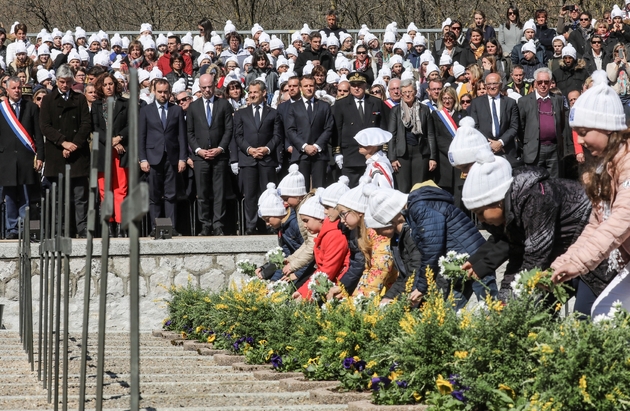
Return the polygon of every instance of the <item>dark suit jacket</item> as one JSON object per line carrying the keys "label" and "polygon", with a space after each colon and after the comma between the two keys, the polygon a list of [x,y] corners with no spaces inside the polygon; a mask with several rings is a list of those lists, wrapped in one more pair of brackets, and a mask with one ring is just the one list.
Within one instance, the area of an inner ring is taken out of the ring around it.
{"label": "dark suit jacket", "polygon": [[[5,119],[0,113],[0,186],[15,186],[25,184],[34,184],[39,182],[38,174],[34,168],[34,160],[35,156],[32,151],[24,146],[15,134]],[[45,154],[43,136],[40,130],[39,119],[39,107],[35,104],[22,98],[19,107],[19,117],[18,119],[28,134],[34,142],[37,154],[37,159],[45,161]]]}
{"label": "dark suit jacket", "polygon": [[188,143],[193,154],[191,158],[195,161],[206,161],[194,153],[198,148],[205,149],[221,147],[224,152],[216,159],[228,159],[228,151],[233,132],[233,109],[230,103],[224,99],[220,99],[215,97],[212,112],[212,122],[210,127],[208,127],[204,103],[204,99],[200,98],[191,103],[187,111],[186,121],[187,125]]}
{"label": "dark suit jacket", "polygon": [[281,165],[283,162],[284,150],[287,150],[291,144],[286,133],[287,129],[286,122],[288,114],[289,109],[292,103],[290,101],[286,101],[278,105],[277,110],[275,129],[274,133],[275,132],[279,134],[281,139],[282,145],[282,149],[280,146],[276,149],[278,161]]}
{"label": "dark suit jacket", "polygon": [[[120,161],[121,167],[128,167],[129,162],[127,153],[128,141],[128,99],[122,97],[118,97],[115,102],[113,113],[113,121],[112,138],[119,135],[123,137],[121,144],[125,147],[125,152],[120,157]],[[107,126],[106,121],[103,115],[103,111],[104,105],[102,100],[98,100],[93,103],[91,113],[92,117],[93,131],[99,133],[98,138],[99,149],[98,172],[104,172],[105,168],[105,156],[106,130]]]}
{"label": "dark suit jacket", "polygon": [[[263,105],[262,110],[260,127],[255,127],[254,114],[251,104],[235,112],[233,120],[233,136],[234,142],[237,147],[236,152],[230,152],[230,162],[238,162],[240,167],[249,166],[254,166],[260,163],[266,166],[275,167],[278,165],[276,152],[277,147],[280,142],[280,135],[274,133],[277,111],[269,106]],[[265,156],[259,161],[247,153],[247,147],[253,147],[254,148],[267,146],[270,150],[270,154]]]}
{"label": "dark suit jacket", "polygon": [[[521,128],[520,133],[523,146],[523,161],[527,164],[533,164],[537,158],[540,144],[539,140],[540,130],[538,103],[536,99],[536,93],[534,92],[518,100],[518,104]],[[554,116],[557,140],[558,153],[561,159],[568,150],[564,147],[565,140],[563,137],[565,130],[565,123],[566,117],[562,97],[550,94]]]}
{"label": "dark suit jacket", "polygon": [[311,157],[301,150],[303,144],[316,144],[320,147],[322,151],[313,157],[318,160],[328,160],[328,146],[333,136],[335,124],[331,106],[327,103],[314,98],[313,107],[313,120],[309,121],[307,110],[307,106],[302,98],[289,106],[286,121],[287,136],[291,144],[294,148],[291,158],[291,162],[296,162]]}
{"label": "dark suit jacket", "polygon": [[[392,139],[389,143],[388,157],[392,162],[405,155],[407,151],[406,130],[402,120],[401,105],[406,103],[402,102],[398,105],[393,107],[389,116],[388,129],[392,134]],[[434,137],[429,133],[430,119],[430,110],[426,105],[419,103],[422,128],[422,135],[419,142],[421,154],[429,156],[431,160],[438,160],[438,155]]]}
{"label": "dark suit jacket", "polygon": [[337,132],[333,138],[333,152],[344,156],[344,167],[365,167],[365,157],[359,153],[359,145],[353,137],[360,131],[366,128],[373,127],[378,127],[387,131],[387,115],[388,111],[387,107],[382,100],[366,94],[364,102],[364,121],[361,123],[354,96],[350,95],[337,101],[333,107],[333,113]]}
{"label": "dark suit jacket", "polygon": [[[71,164],[71,177],[88,177],[90,168],[90,152],[89,139],[92,128],[90,111],[85,96],[75,91],[70,91],[70,95],[67,101],[63,98],[56,87],[52,92],[46,95],[42,100],[39,119],[41,131],[46,138],[45,147],[46,162],[44,173],[45,177],[57,177],[59,173],[65,173],[65,164]],[[63,157],[63,148],[61,144],[66,141],[74,143],[78,147],[67,159]]]}
{"label": "dark suit jacket", "polygon": [[498,138],[495,138],[492,133],[492,117],[489,100],[487,96],[481,96],[472,100],[470,111],[471,116],[475,121],[475,128],[481,132],[484,136],[490,140],[502,140],[504,144],[504,152],[502,152],[512,164],[519,157],[517,153],[518,145],[519,118],[518,105],[513,99],[503,96],[500,99],[500,116],[499,120],[500,124],[500,130]]}
{"label": "dark suit jacket", "polygon": [[[448,151],[453,138],[447,128],[441,120],[436,110],[430,113],[429,133],[430,139],[435,140],[438,153],[438,167],[434,175],[436,184],[443,188],[448,188],[455,187],[455,179],[459,180],[461,172],[453,168],[448,159]],[[468,115],[465,109],[460,111],[454,111],[452,117],[458,127],[460,120]]]}
{"label": "dark suit jacket", "polygon": [[155,102],[141,108],[139,112],[138,128],[139,140],[139,161],[147,160],[150,165],[156,165],[160,163],[164,153],[167,152],[167,158],[171,165],[176,166],[180,160],[187,161],[186,126],[183,111],[180,106],[169,104],[167,108],[167,116],[166,129],[163,128],[158,107]]}

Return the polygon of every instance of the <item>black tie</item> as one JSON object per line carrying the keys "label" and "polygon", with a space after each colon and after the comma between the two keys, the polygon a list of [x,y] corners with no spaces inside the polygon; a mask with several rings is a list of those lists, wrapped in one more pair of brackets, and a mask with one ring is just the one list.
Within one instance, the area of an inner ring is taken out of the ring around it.
{"label": "black tie", "polygon": [[312,102],[310,99],[306,101],[308,102],[307,113],[309,118],[309,122],[312,122],[313,120],[313,113]]}
{"label": "black tie", "polygon": [[362,123],[364,122],[364,115],[363,100],[359,100],[358,102],[359,106],[358,111],[359,111],[359,115]]}
{"label": "black tie", "polygon": [[260,106],[258,105],[256,106],[255,117],[255,122],[256,128],[259,128],[260,126],[261,121],[260,116]]}

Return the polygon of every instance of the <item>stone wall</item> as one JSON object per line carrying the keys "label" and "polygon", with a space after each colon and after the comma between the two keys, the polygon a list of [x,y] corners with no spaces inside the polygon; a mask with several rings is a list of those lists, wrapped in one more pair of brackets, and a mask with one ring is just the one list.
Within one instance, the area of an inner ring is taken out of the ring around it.
{"label": "stone wall", "polygon": [[[245,277],[236,272],[236,261],[247,258],[258,264],[263,263],[265,253],[277,245],[276,236],[248,236],[244,237],[181,237],[170,240],[141,239],[140,296],[141,330],[152,330],[160,327],[167,314],[166,300],[170,286],[185,286],[189,283],[216,291]],[[108,264],[107,293],[107,326],[109,330],[124,331],[129,329],[129,241],[125,239],[112,239],[110,243],[110,255]],[[5,304],[3,322],[7,329],[18,329],[18,303],[19,283],[17,257],[17,241],[1,241],[0,246],[0,304]],[[86,264],[86,240],[73,240],[70,264],[70,331],[79,331],[82,323]],[[97,324],[101,271],[101,239],[95,239],[94,244],[90,293],[90,329],[94,330]],[[32,244],[32,280],[34,331],[38,330],[40,271],[39,244]]]}

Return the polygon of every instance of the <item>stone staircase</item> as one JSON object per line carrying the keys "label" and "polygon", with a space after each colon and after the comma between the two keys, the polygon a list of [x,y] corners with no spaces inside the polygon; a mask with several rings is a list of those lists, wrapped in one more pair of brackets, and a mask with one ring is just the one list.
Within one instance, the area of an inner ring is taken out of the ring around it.
{"label": "stone staircase", "polygon": [[[244,411],[265,410],[306,411],[331,411],[348,409],[347,401],[336,401],[329,398],[319,398],[311,392],[289,384],[272,376],[261,379],[259,368],[234,364],[223,355],[199,355],[197,351],[174,347],[170,340],[143,333],[140,338],[141,408],[149,410],[168,410],[172,409]],[[47,392],[37,380],[37,362],[32,373],[16,332],[0,331],[0,410],[51,410],[55,407],[47,402]],[[121,410],[129,408],[129,336],[125,333],[108,333],[106,339],[104,403],[103,410]],[[81,338],[80,334],[70,334],[70,344],[68,409],[78,409]],[[88,341],[89,347],[88,375],[86,390],[86,409],[95,409],[97,335],[91,335]],[[60,376],[59,401],[62,397]],[[34,344],[37,351],[37,339]]]}

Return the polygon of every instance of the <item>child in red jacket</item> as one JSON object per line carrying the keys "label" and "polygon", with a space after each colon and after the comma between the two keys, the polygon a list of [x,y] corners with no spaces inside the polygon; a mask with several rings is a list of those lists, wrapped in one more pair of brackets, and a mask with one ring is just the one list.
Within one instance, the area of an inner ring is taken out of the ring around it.
{"label": "child in red jacket", "polygon": [[[314,254],[316,265],[316,273],[319,272],[326,274],[331,282],[336,284],[343,276],[348,268],[350,260],[350,252],[346,238],[338,227],[337,222],[333,222],[326,218],[324,212],[324,208],[320,202],[322,189],[318,189],[315,195],[307,200],[302,206],[300,210],[300,214],[305,228],[312,234],[316,235],[314,242]],[[308,281],[294,294],[294,298],[300,298],[311,299],[311,293],[308,289]]]}

